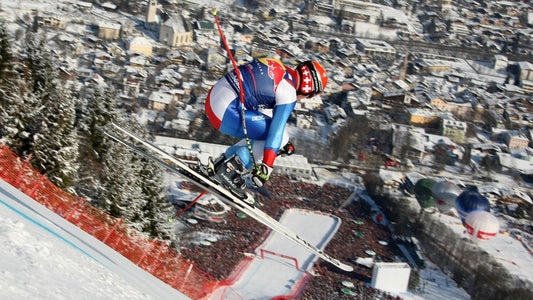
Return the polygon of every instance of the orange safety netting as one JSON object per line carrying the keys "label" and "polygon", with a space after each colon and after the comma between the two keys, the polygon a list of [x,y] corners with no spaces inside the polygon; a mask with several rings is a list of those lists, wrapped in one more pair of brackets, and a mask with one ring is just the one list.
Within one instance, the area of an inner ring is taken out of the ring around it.
{"label": "orange safety netting", "polygon": [[180,256],[165,243],[160,241],[150,240],[118,219],[107,214],[94,207],[82,198],[69,194],[54,185],[32,167],[29,163],[29,159],[23,160],[4,145],[0,143],[0,178],[26,194],[48,208],[109,246],[137,265],[192,299],[201,299],[206,298],[219,286],[219,282],[211,276],[198,268],[191,262]]}

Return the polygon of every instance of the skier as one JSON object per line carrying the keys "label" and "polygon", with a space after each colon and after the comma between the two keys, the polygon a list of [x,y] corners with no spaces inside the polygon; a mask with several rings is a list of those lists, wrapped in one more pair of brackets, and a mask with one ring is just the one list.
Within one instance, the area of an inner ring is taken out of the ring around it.
{"label": "skier", "polygon": [[[212,125],[218,130],[228,135],[245,139],[245,127],[250,140],[254,156],[258,161],[257,169],[252,171],[252,182],[257,187],[261,187],[270,178],[275,158],[279,155],[289,155],[294,152],[294,148],[285,129],[286,123],[298,100],[313,97],[323,91],[327,83],[327,74],[321,65],[314,61],[306,61],[300,64],[294,69],[287,67],[279,60],[272,58],[257,59],[238,67],[242,80],[242,86],[244,94],[244,127],[243,122],[240,92],[241,86],[235,70],[222,77],[210,90],[205,103],[205,111]],[[207,166],[199,167],[225,186],[242,197],[245,193],[246,184],[242,176],[250,170],[254,164],[246,140],[242,140],[236,144],[230,147],[218,158],[214,162],[210,159]]]}

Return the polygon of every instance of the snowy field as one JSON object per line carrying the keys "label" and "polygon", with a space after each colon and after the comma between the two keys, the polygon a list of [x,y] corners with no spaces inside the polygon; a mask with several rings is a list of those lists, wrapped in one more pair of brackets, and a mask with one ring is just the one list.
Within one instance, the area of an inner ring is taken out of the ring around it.
{"label": "snowy field", "polygon": [[1,277],[0,284],[0,299],[16,300],[21,299],[126,299],[130,300],[189,299],[187,297],[137,266],[101,242],[33,200],[0,179],[0,254]]}
{"label": "snowy field", "polygon": [[[410,299],[444,300],[453,299],[457,300],[462,299],[470,299],[469,294],[463,289],[457,286],[457,284],[446,275],[435,265],[426,259],[425,262],[425,268],[420,270],[420,288],[416,291],[414,296]],[[409,299],[406,296],[405,299]]]}
{"label": "snowy field", "polygon": [[[476,242],[479,247],[493,257],[507,269],[511,274],[528,281],[533,282],[533,256],[529,253],[527,248],[521,242],[511,235],[499,233],[496,236],[489,240]],[[448,225],[463,238],[471,239],[471,237],[467,234],[465,229],[460,220],[460,219],[445,215],[439,214],[439,218]],[[508,230],[506,222],[503,218],[499,217],[498,220],[500,224],[500,230],[505,232]]]}

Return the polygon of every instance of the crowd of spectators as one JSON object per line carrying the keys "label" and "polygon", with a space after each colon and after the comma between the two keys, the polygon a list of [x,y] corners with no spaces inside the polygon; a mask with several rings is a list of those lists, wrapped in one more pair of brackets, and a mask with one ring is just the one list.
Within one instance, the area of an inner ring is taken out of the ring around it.
{"label": "crowd of spectators", "polygon": [[[364,265],[360,265],[355,262],[358,257],[364,258],[373,257],[374,261],[393,262],[401,256],[401,252],[394,243],[391,234],[385,226],[375,223],[372,217],[376,212],[372,211],[370,205],[362,200],[352,202],[342,210],[338,211],[337,215],[342,219],[343,224],[326,248],[326,252],[341,260],[351,263],[354,267],[354,271],[349,273],[339,271],[325,262],[319,261],[317,268],[320,276],[313,279],[303,293],[300,299],[328,299],[327,295],[331,295],[329,299],[397,299],[397,298],[367,285],[371,281],[372,269]],[[343,284],[346,280],[354,284],[354,288],[346,288]],[[374,255],[367,254],[368,250],[373,251]]]}
{"label": "crowd of spectators", "polygon": [[[369,299],[397,299],[394,297],[368,286],[372,273],[371,268],[355,263],[358,257],[364,258],[373,257],[374,261],[395,262],[402,254],[395,245],[388,228],[375,222],[373,216],[377,213],[371,210],[371,206],[362,200],[345,203],[354,191],[327,183],[320,186],[312,183],[298,181],[282,176],[276,176],[254,197],[262,204],[261,209],[278,220],[287,208],[300,208],[319,211],[337,216],[343,221],[333,238],[326,247],[325,252],[341,260],[352,264],[355,268],[354,272],[344,272],[320,260],[316,265],[315,274],[304,289],[301,299]],[[200,222],[192,226],[194,231],[209,232],[218,236],[218,240],[210,245],[206,245],[192,241],[182,241],[180,252],[184,257],[194,262],[198,267],[219,280],[225,280],[235,268],[245,257],[245,253],[253,253],[269,234],[269,228],[234,210],[231,210],[226,216],[226,222],[218,223]],[[355,285],[348,289],[342,284],[347,281],[351,282]]]}
{"label": "crowd of spectators", "polygon": [[253,253],[256,248],[268,234],[268,228],[254,220],[232,210],[226,216],[225,222],[219,223],[213,223],[202,221],[197,224],[190,225],[194,230],[199,231],[207,232],[218,237],[217,241],[209,245],[199,243],[195,240],[183,241],[179,251],[182,256],[192,261],[202,270],[219,280],[225,280],[235,268],[245,257],[245,253]]}

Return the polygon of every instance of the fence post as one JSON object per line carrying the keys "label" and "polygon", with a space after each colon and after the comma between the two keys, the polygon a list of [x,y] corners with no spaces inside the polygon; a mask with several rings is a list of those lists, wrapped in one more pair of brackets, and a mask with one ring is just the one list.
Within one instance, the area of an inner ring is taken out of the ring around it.
{"label": "fence post", "polygon": [[84,198],[81,198],[76,205],[68,215],[65,219],[69,222],[73,215],[75,213],[85,200]]}
{"label": "fence post", "polygon": [[149,250],[150,252],[154,246],[156,242],[156,240],[154,240],[153,242],[152,240],[151,246],[146,250],[145,250],[140,258],[137,262],[136,264],[139,265],[140,265],[140,264],[148,254]]}
{"label": "fence post", "polygon": [[112,232],[114,232],[121,222],[124,220],[125,216],[122,216],[121,219],[118,220],[113,227],[108,233],[102,241],[104,243],[106,243],[107,240],[110,236]]}
{"label": "fence post", "polygon": [[24,163],[22,169],[21,169],[19,174],[18,174],[17,178],[14,183],[13,186],[17,188],[18,190],[19,186],[18,185],[20,181],[22,176],[23,176],[24,171],[29,164],[30,159],[31,161],[32,155],[31,153],[30,153]]}
{"label": "fence post", "polygon": [[[121,240],[122,239],[122,235],[119,233],[118,232],[118,237],[115,242],[111,248],[113,249],[117,249],[116,248],[118,244]],[[109,246],[111,246],[110,244]]]}
{"label": "fence post", "polygon": [[180,287],[179,291],[182,291],[184,286],[185,285],[187,281],[191,271],[193,267],[193,264],[191,263],[188,268],[184,278],[183,279],[182,283]]}
{"label": "fence post", "polygon": [[163,251],[166,244],[162,243],[162,246],[159,251],[152,264],[148,269],[149,269],[149,272],[153,274],[155,266],[159,263],[159,259]]}
{"label": "fence post", "polygon": [[176,284],[178,279],[182,277],[180,276],[186,265],[184,264],[182,268],[180,268],[180,269],[176,274],[176,275],[173,280],[171,284],[170,284],[173,288],[175,284]]}
{"label": "fence post", "polygon": [[38,187],[40,187],[42,183],[43,183],[46,178],[46,175],[41,175],[41,178],[38,183],[36,183],[34,187],[32,189],[28,195],[29,197],[33,199],[36,191]]}

